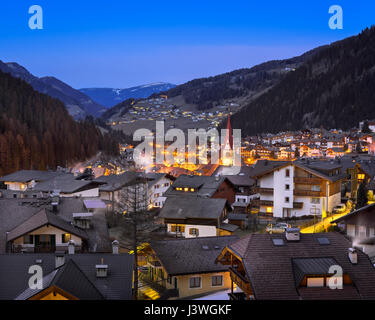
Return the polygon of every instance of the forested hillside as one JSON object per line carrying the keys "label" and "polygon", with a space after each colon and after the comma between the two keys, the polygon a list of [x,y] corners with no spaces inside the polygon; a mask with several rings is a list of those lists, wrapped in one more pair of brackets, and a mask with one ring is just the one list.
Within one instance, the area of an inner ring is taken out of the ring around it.
{"label": "forested hillside", "polygon": [[253,101],[232,117],[232,126],[243,130],[241,135],[248,135],[267,132],[275,132],[289,130],[296,130],[307,127],[318,127],[347,129],[357,126],[359,121],[366,119],[375,119],[375,27],[365,30],[357,36],[348,38],[330,45],[322,50],[295,71],[290,73],[269,91]]}
{"label": "forested hillside", "polygon": [[100,150],[110,154],[118,153],[117,142],[107,134],[103,135],[91,120],[76,122],[68,113],[63,103],[58,100],[37,92],[28,84],[22,80],[0,71],[0,176],[21,169],[52,169],[59,165],[65,166],[79,160],[83,160],[94,155]]}
{"label": "forested hillside", "polygon": [[195,104],[199,110],[206,110],[222,103],[228,99],[235,99],[243,97],[250,99],[255,95],[266,89],[270,88],[276,84],[295,68],[302,64],[323,48],[319,47],[300,56],[283,60],[275,60],[266,62],[255,66],[251,68],[245,68],[212,77],[197,79],[188,82],[166,91],[162,92],[170,97],[182,96],[187,104]]}

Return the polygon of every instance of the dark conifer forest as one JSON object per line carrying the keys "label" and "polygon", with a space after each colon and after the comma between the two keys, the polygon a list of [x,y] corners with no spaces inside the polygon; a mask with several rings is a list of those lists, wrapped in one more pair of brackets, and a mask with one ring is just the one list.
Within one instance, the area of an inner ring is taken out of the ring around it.
{"label": "dark conifer forest", "polygon": [[6,73],[0,72],[0,176],[21,169],[54,169],[58,166],[64,166],[92,157],[99,151],[115,156],[118,152],[118,141],[107,133],[102,134],[100,130],[95,124],[92,118],[77,122],[69,115],[63,103],[58,100],[37,92],[27,83]]}

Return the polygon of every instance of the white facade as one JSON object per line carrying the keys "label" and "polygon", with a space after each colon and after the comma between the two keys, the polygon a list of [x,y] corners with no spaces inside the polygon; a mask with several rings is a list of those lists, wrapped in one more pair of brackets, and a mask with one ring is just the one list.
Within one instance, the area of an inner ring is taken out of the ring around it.
{"label": "white facade", "polygon": [[[185,229],[184,232],[180,233],[179,235],[185,238],[204,237],[217,236],[217,230],[216,226],[196,225],[190,225],[186,224],[185,226],[184,224]],[[174,224],[169,224],[168,223],[167,228],[168,233],[175,234],[177,233],[172,231],[172,226],[174,226]],[[198,230],[198,234],[190,234],[190,229],[194,229]]]}
{"label": "white facade", "polygon": [[149,200],[149,204],[154,207],[158,207],[162,208],[167,198],[163,196],[164,194],[172,184],[172,180],[166,177],[163,177],[160,179],[150,187],[148,188],[149,196],[148,195]]}
{"label": "white facade", "polygon": [[[298,217],[306,215],[317,215],[321,216],[324,212],[332,212],[333,208],[341,203],[341,193],[339,192],[331,196],[322,197],[306,196],[298,196],[294,195],[295,186],[294,179],[295,167],[292,165],[274,170],[274,171],[260,178],[259,183],[260,188],[268,188],[273,189],[273,193],[261,193],[260,197],[260,201],[266,201],[260,204],[260,211],[263,212],[272,213],[274,217],[280,218],[293,217]],[[329,186],[327,182],[325,192],[329,195]],[[272,201],[274,205],[267,205],[267,201]]]}

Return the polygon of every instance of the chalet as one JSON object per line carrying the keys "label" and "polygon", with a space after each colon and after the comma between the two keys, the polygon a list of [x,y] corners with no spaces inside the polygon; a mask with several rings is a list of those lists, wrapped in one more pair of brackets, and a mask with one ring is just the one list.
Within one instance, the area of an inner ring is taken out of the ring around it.
{"label": "chalet", "polygon": [[99,195],[101,199],[109,204],[110,208],[114,210],[116,209],[116,205],[121,199],[121,194],[125,194],[129,187],[137,185],[141,188],[146,188],[147,180],[142,174],[135,172],[129,171],[119,175],[114,175],[102,176],[94,180],[94,181],[102,184],[99,187]]}
{"label": "chalet", "polygon": [[50,198],[32,198],[26,199],[0,198],[0,253],[11,252],[54,252],[54,250],[68,251],[68,246],[69,240],[74,240],[76,251],[93,252],[110,252],[111,248],[106,219],[106,209],[95,208],[87,209],[91,204],[94,199],[90,198],[85,199],[79,198],[57,198],[58,199]]}
{"label": "chalet", "polygon": [[[101,253],[79,254],[71,252],[71,254],[51,253],[34,253],[19,255],[15,254],[7,255],[0,255],[0,274],[7,276],[0,277],[0,300],[104,300],[108,299],[113,300],[128,300],[132,299],[132,291],[134,256],[127,254],[117,254],[115,249],[114,253]],[[30,277],[29,268],[32,266],[40,266],[43,271],[42,289],[31,289],[28,284]]]}
{"label": "chalet", "polygon": [[34,187],[36,183],[46,181],[56,177],[62,174],[62,172],[43,171],[33,170],[21,170],[16,172],[15,172],[0,178],[0,182],[3,182],[6,186],[8,190],[17,191],[25,191]]}
{"label": "chalet", "polygon": [[339,225],[343,229],[345,233],[352,241],[354,248],[360,248],[364,253],[368,254],[371,258],[375,258],[375,204],[371,204],[366,206],[352,212],[331,222]]}
{"label": "chalet", "polygon": [[345,152],[344,148],[340,147],[333,147],[331,148],[327,148],[326,152],[326,156],[327,158],[331,158],[342,157],[345,153]]}
{"label": "chalet", "polygon": [[173,197],[184,197],[186,200],[186,197],[199,197],[214,198],[225,199],[231,204],[235,201],[235,197],[236,191],[233,185],[226,177],[222,176],[210,176],[182,175],[177,178],[173,184],[165,193],[166,198]]}
{"label": "chalet", "polygon": [[90,180],[80,179],[72,174],[62,174],[51,179],[38,183],[31,189],[35,192],[39,192],[48,195],[58,191],[60,197],[99,197],[99,187],[101,183],[94,181]]}
{"label": "chalet", "polygon": [[141,277],[141,279],[147,278],[154,283],[157,283],[160,289],[161,298],[167,289],[175,294],[169,294],[175,298],[192,298],[231,288],[231,283],[227,266],[214,263],[216,258],[223,248],[239,239],[235,236],[224,236],[222,237],[206,237],[190,239],[176,239],[170,240],[152,241],[146,250],[147,270]]}
{"label": "chalet", "polygon": [[68,251],[69,242],[76,246],[78,250],[81,250],[88,238],[86,233],[82,230],[73,226],[46,209],[43,209],[31,217],[12,230],[7,233],[7,237],[8,247],[11,252],[43,252]]}
{"label": "chalet", "polygon": [[188,238],[193,237],[202,237],[211,236],[230,235],[238,228],[235,226],[227,223],[227,214],[232,210],[226,199],[218,199],[195,197],[168,197],[163,207],[160,212],[159,216],[167,227],[167,232],[172,235]]}
{"label": "chalet", "polygon": [[259,204],[260,210],[260,214],[281,218],[292,217],[297,217],[307,215],[318,215],[323,216],[328,212],[332,212],[333,208],[337,206],[341,203],[341,180],[345,178],[345,175],[340,164],[324,161],[296,160],[298,161],[274,161],[262,160],[257,162],[253,175],[257,180],[257,190],[260,195]]}
{"label": "chalet", "polygon": [[[319,299],[330,300],[338,300],[375,299],[375,270],[368,256],[361,251],[353,248],[350,240],[337,232],[308,234],[300,234],[299,229],[289,229],[283,234],[251,234],[227,246],[218,256],[216,261],[224,266],[228,266],[232,283],[230,297],[234,300],[315,300]],[[341,284],[337,289],[332,283]]]}

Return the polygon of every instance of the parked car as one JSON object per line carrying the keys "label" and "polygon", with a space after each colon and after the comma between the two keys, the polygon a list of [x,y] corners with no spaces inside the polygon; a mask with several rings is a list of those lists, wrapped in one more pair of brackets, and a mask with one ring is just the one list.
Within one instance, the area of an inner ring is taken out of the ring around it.
{"label": "parked car", "polygon": [[266,232],[271,233],[284,233],[287,228],[291,228],[291,225],[286,223],[278,223],[274,224],[269,224],[266,228]]}

